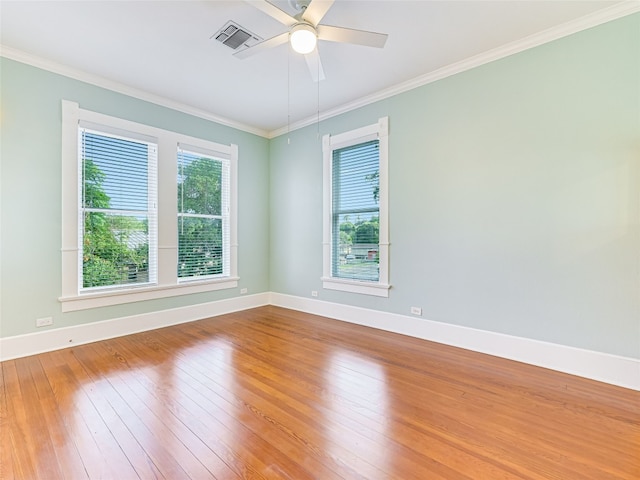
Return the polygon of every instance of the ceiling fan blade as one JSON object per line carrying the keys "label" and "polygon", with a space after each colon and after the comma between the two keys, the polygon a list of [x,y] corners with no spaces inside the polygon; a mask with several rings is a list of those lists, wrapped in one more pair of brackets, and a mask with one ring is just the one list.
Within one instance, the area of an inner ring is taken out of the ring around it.
{"label": "ceiling fan blade", "polygon": [[314,82],[325,80],[325,76],[318,51],[317,47],[311,53],[304,55],[309,71]]}
{"label": "ceiling fan blade", "polygon": [[299,22],[295,18],[266,0],[244,0],[249,4],[265,13],[281,23],[289,27],[290,27]]}
{"label": "ceiling fan blade", "polygon": [[240,51],[233,54],[233,56],[239,59],[244,59],[254,55],[263,51],[267,49],[281,45],[288,42],[289,36],[289,32],[284,33],[276,36],[259,43],[249,48]]}
{"label": "ceiling fan blade", "polygon": [[316,29],[320,40],[324,40],[328,41],[354,44],[373,47],[383,48],[389,35],[385,34],[352,29],[325,25],[318,25]]}
{"label": "ceiling fan blade", "polygon": [[310,23],[315,26],[319,23],[333,4],[335,0],[312,0],[302,15],[302,19]]}

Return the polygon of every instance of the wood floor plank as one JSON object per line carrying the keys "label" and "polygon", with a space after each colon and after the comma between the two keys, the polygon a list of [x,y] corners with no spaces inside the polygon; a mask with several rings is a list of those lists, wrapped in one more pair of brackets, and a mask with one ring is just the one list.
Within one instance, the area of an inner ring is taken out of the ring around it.
{"label": "wood floor plank", "polygon": [[[166,435],[166,431],[153,422],[153,414],[146,417],[148,409],[137,410],[131,403],[134,399],[125,385],[120,389],[112,384],[112,372],[115,367],[100,372],[96,365],[98,359],[90,355],[93,345],[73,349],[73,355],[84,368],[87,379],[91,381],[92,391],[86,392],[93,406],[101,413],[109,408],[114,410],[123,423],[134,433],[137,441],[164,477],[168,479],[179,478],[189,478],[188,470],[196,471],[200,474],[206,474],[204,470],[198,468],[197,462],[193,458],[186,459],[182,465],[171,448],[178,447],[171,437]],[[133,452],[122,452],[128,464],[128,455],[134,458]],[[126,368],[125,364],[118,368]],[[138,476],[137,472],[131,476]],[[206,475],[202,478],[211,478]]]}
{"label": "wood floor plank", "polygon": [[[274,429],[288,436],[290,440],[294,440],[303,448],[306,465],[312,462],[311,456],[323,451],[318,445],[323,445],[327,439],[317,432],[321,429],[312,418],[299,419],[299,412],[292,412],[290,405],[278,403],[278,398],[261,395],[261,390],[257,380],[249,381],[242,378],[242,373],[229,370],[225,370],[224,366],[209,362],[207,358],[200,358],[193,367],[192,375],[198,375],[203,384],[214,382],[211,386],[216,392],[218,396],[230,404],[236,405],[242,415],[244,410],[243,420],[246,426],[248,413],[258,420],[256,428],[260,436],[267,436],[271,439],[275,434]],[[348,472],[352,479],[363,472],[370,472],[362,478],[370,478],[374,473],[379,476],[383,473],[373,467],[361,458],[355,455],[351,451],[340,449],[336,445],[332,455],[322,455],[316,459],[322,461],[335,473],[322,475],[322,470],[314,470],[322,478],[330,478]],[[235,389],[236,393],[226,390],[216,380],[224,377],[237,378]],[[280,436],[277,447],[281,448],[286,439]],[[359,469],[354,469],[354,462]]]}
{"label": "wood floor plank", "polygon": [[[431,447],[429,458],[405,445],[399,445],[394,439],[386,435],[385,429],[389,412],[379,413],[366,404],[365,397],[358,397],[363,401],[355,403],[348,397],[353,390],[345,392],[330,391],[329,403],[318,411],[317,397],[304,396],[304,392],[318,391],[314,385],[324,382],[322,378],[313,380],[309,383],[310,377],[315,376],[313,370],[306,373],[307,378],[297,377],[294,383],[288,378],[283,382],[273,381],[279,377],[285,379],[286,375],[272,372],[274,365],[278,360],[273,358],[269,364],[254,354],[259,348],[253,347],[248,350],[254,353],[250,355],[241,351],[237,354],[251,370],[250,378],[257,378],[260,382],[257,386],[258,395],[279,400],[288,407],[287,411],[296,411],[298,415],[304,415],[305,421],[309,423],[313,417],[323,418],[323,426],[316,427],[325,430],[329,429],[334,438],[344,440],[349,438],[367,453],[362,459],[372,455],[376,451],[384,451],[386,455],[396,452],[393,470],[402,473],[402,478],[422,478],[416,464],[427,461],[431,462],[433,469],[432,476],[438,469],[445,479],[455,475],[459,479],[470,473],[476,475],[483,472],[476,458],[465,458],[458,462],[458,468],[454,469],[438,462]],[[358,454],[351,445],[345,444],[344,451],[353,454]],[[297,388],[287,390],[284,384],[293,385]],[[316,404],[315,409],[308,408],[308,404]],[[500,478],[498,473],[493,472],[493,478]],[[353,432],[359,434],[354,437]]]}
{"label": "wood floor plank", "polygon": [[[566,475],[574,474],[575,468],[579,471],[583,469],[583,464],[593,463],[594,457],[600,456],[604,463],[611,453],[615,454],[615,444],[627,445],[625,454],[621,458],[620,470],[614,465],[607,466],[606,470],[599,473],[602,478],[609,478],[607,471],[614,475],[619,475],[630,467],[628,460],[633,461],[627,446],[633,444],[633,434],[629,433],[628,425],[623,427],[624,431],[618,432],[616,423],[621,424],[606,410],[601,411],[602,416],[599,420],[604,423],[597,426],[601,429],[605,426],[612,431],[611,440],[601,435],[587,435],[596,445],[585,444],[585,433],[590,434],[589,426],[591,422],[582,423],[582,428],[578,435],[574,434],[574,429],[566,429],[562,422],[558,422],[557,418],[545,423],[545,418],[540,416],[533,408],[540,399],[529,400],[528,395],[511,396],[507,401],[503,400],[513,391],[513,384],[518,385],[519,377],[513,377],[510,385],[500,385],[500,390],[496,392],[487,391],[491,386],[492,382],[486,379],[478,386],[468,382],[474,378],[470,377],[465,380],[465,386],[456,381],[456,386],[463,386],[466,393],[471,387],[477,390],[469,392],[468,399],[474,402],[468,406],[460,405],[455,409],[457,415],[461,412],[476,418],[480,418],[478,413],[491,413],[489,419],[491,424],[486,425],[483,431],[496,431],[496,426],[500,426],[500,434],[515,436],[514,440],[522,445],[520,456],[527,457],[533,451],[537,451],[539,457],[556,457],[560,468],[568,468]],[[565,448],[571,445],[571,439],[577,443],[575,450],[578,461],[571,459],[563,459],[561,455],[557,453],[557,443],[561,442]],[[524,370],[531,369],[567,379],[572,377],[527,366],[523,366],[514,362],[501,362],[500,365],[510,364],[525,367]],[[557,403],[563,407],[563,419],[572,411],[566,407],[573,405],[565,400]],[[429,384],[430,394],[428,400],[431,404],[434,400],[433,394],[435,389],[433,385],[437,378],[431,377]],[[333,338],[328,344],[334,345],[341,342],[341,338]],[[536,427],[542,427],[540,437],[535,440]],[[457,401],[455,397],[443,399],[447,404]],[[411,362],[402,367],[407,372],[411,372]],[[489,400],[481,405],[481,410],[474,412],[485,397]],[[474,355],[476,359],[488,358],[495,362],[493,357]],[[393,379],[402,378],[402,373],[394,372]],[[549,433],[553,433],[554,442],[548,441]],[[514,444],[507,438],[502,443],[506,445]],[[552,398],[547,394],[544,398],[547,402],[551,402]],[[448,374],[445,383],[453,383]],[[441,352],[451,347],[438,347]],[[412,406],[408,405],[404,407],[397,409],[401,411]],[[634,415],[637,419],[637,399]],[[407,385],[413,384],[414,380],[408,380]],[[504,427],[505,423],[509,424],[509,430]],[[412,390],[420,390],[419,385]],[[486,448],[481,442],[480,448]],[[447,405],[441,404],[440,409]],[[584,448],[591,445],[592,449]],[[579,379],[584,382],[590,382],[583,379]],[[634,404],[630,401],[627,406]],[[403,351],[396,354],[402,355]],[[503,460],[505,455],[500,455]],[[299,329],[298,323],[295,329]],[[255,323],[251,326],[255,328]],[[478,423],[478,419],[473,422]],[[515,451],[512,447],[511,452]]]}
{"label": "wood floor plank", "polygon": [[73,439],[65,435],[65,430],[59,427],[64,426],[64,420],[60,415],[58,403],[40,363],[40,358],[34,356],[25,358],[23,363],[28,367],[35,386],[37,398],[42,414],[42,423],[30,415],[29,422],[37,424],[51,441],[52,452],[56,457],[60,474],[64,473],[75,479],[88,478],[88,474]]}
{"label": "wood floor plank", "polygon": [[[170,407],[171,397],[155,396],[156,390],[163,390],[166,382],[171,382],[171,375],[162,366],[158,371],[141,365],[139,369],[135,355],[129,356],[125,349],[113,347],[116,341],[112,340],[102,345],[102,352],[98,352],[96,345],[93,352],[86,352],[92,358],[101,358],[104,366],[105,352],[115,359],[125,359],[129,368],[125,371],[116,370],[109,380],[122,397],[120,409],[129,407],[139,417],[134,421],[139,423],[156,437],[163,440],[161,445],[156,445],[157,439],[145,442],[149,449],[156,451],[163,444],[172,445],[163,455],[170,455],[174,462],[183,466],[187,475],[194,478],[214,478],[235,479],[239,478],[221,460],[217,451],[199,438]],[[146,391],[143,386],[147,373],[153,385],[150,391]],[[177,395],[178,391],[170,393]]]}
{"label": "wood floor plank", "polygon": [[[140,446],[128,427],[120,418],[118,414],[106,401],[102,395],[96,395],[92,398],[92,402],[100,414],[100,415],[140,478],[158,479],[165,478]],[[75,407],[68,401],[69,387],[69,382],[59,382],[60,373],[55,370],[62,368],[68,369],[67,362],[56,366],[52,359],[57,353],[43,355],[42,362],[45,373],[51,380],[54,394],[59,404],[65,406],[62,410],[63,422],[72,430],[74,421],[71,413]],[[75,447],[80,451],[85,446],[83,442]],[[63,377],[70,378],[72,372],[67,372]],[[74,439],[74,435],[69,435]]]}
{"label": "wood floor plank", "polygon": [[[341,391],[332,390],[331,396],[337,406],[342,406],[345,414],[340,416],[340,423],[346,422],[353,430],[367,431],[368,436],[372,435],[370,427],[377,425],[370,423],[368,418],[361,425],[357,425],[353,420],[358,417],[358,413],[363,412],[370,413],[366,417],[371,417],[376,411],[375,401],[371,404],[368,399],[375,393],[368,383],[373,379],[369,376],[357,375],[352,371],[336,371],[335,369],[331,372],[338,377],[344,376],[349,379],[343,382]],[[500,478],[491,460],[483,457],[477,452],[466,454],[461,450],[457,451],[451,448],[450,440],[432,431],[430,441],[430,455],[433,459],[438,450],[444,454],[448,454],[450,465],[456,457],[460,457],[455,463],[457,467],[456,476],[471,475],[471,478],[478,475],[484,475],[488,478]],[[402,410],[403,406],[398,404],[403,398],[390,398],[389,400],[394,402],[394,408],[385,408],[384,413],[377,418],[378,425],[384,425],[388,420],[388,411]],[[421,388],[411,382],[403,387],[405,391],[411,389],[413,398],[417,398],[416,391]],[[410,426],[400,438],[405,439],[411,438]],[[313,374],[313,368],[303,374],[308,377]],[[412,452],[404,450],[402,457],[410,456]],[[421,446],[414,439],[407,444]],[[296,365],[299,372],[301,359],[297,359]],[[420,405],[410,405],[406,408],[416,408]],[[425,438],[426,431],[422,431],[421,436]],[[260,349],[255,347],[250,350],[254,352]],[[362,363],[363,358],[358,358],[359,363]],[[433,402],[433,398],[428,399],[429,403]],[[393,443],[392,438],[386,441]],[[304,379],[298,378],[296,383]],[[379,377],[373,380],[380,381]],[[336,418],[335,411],[332,417]],[[452,402],[448,398],[446,402]],[[449,476],[453,474],[449,471]]]}
{"label": "wood floor plank", "polygon": [[[279,465],[285,468],[293,478],[308,478],[311,471],[323,478],[333,478],[326,470],[325,466],[317,462],[305,468],[297,464],[281,453],[290,443],[287,437],[275,435],[271,424],[262,417],[259,428],[247,414],[259,412],[255,405],[246,403],[246,398],[237,397],[234,393],[235,386],[224,382],[217,382],[197,371],[198,365],[181,365],[178,361],[173,366],[172,375],[175,379],[171,391],[161,391],[163,399],[177,412],[186,412],[197,413],[190,418],[185,418],[193,430],[207,435],[207,426],[215,426],[217,432],[226,431],[224,438],[217,438],[215,442],[218,450],[227,452],[224,458],[232,459],[230,463],[236,472],[240,473],[239,464],[245,464],[241,457],[254,456],[251,450],[244,447],[248,443],[253,445],[253,449],[265,452],[262,459],[256,458],[251,462],[260,466],[259,472],[268,471],[274,465]],[[159,391],[153,379],[143,382],[145,387],[151,395],[158,395]],[[278,448],[269,449],[265,438]],[[197,417],[206,422],[193,422],[193,417]],[[244,420],[240,426],[237,421],[238,416]],[[126,349],[123,339],[117,342]],[[207,373],[212,373],[212,369],[207,369]],[[241,435],[243,438],[233,438]]]}
{"label": "wood floor plank", "polygon": [[629,390],[528,365],[281,308],[269,306],[2,363],[0,371],[0,479],[102,478],[107,479],[216,479],[349,480],[551,479],[636,480],[640,478],[640,392]]}
{"label": "wood floor plank", "polygon": [[49,381],[54,390],[68,399],[67,434],[73,438],[77,438],[76,445],[90,478],[139,478],[132,465],[122,450],[118,441],[113,435],[100,410],[94,400],[101,398],[104,392],[104,381],[93,381],[74,354],[74,349],[66,349],[45,354],[59,366],[56,372],[50,372]]}
{"label": "wood floor plank", "polygon": [[[72,382],[68,381],[70,377],[61,376],[61,370],[69,370],[66,365],[59,368],[52,379],[54,383],[50,383],[63,424],[58,424],[57,427],[60,433],[67,436],[76,446],[82,462],[85,467],[87,474],[90,478],[104,478],[109,471],[106,463],[97,455],[98,449],[96,445],[91,445],[94,441],[88,427],[81,419],[80,413],[75,407],[75,390],[68,388]],[[51,354],[46,354],[47,361],[51,358]],[[31,441],[31,438],[24,441]],[[44,358],[40,355],[38,358]],[[26,476],[25,478],[34,478]]]}
{"label": "wood floor plank", "polygon": [[14,478],[14,457],[10,433],[12,427],[10,423],[7,399],[7,388],[5,381],[4,369],[0,364],[0,478]]}
{"label": "wood floor plank", "polygon": [[38,467],[35,449],[35,442],[33,442],[35,424],[29,424],[30,413],[23,402],[23,396],[20,385],[20,379],[16,367],[16,361],[8,361],[2,363],[4,374],[4,382],[7,392],[8,432],[2,433],[9,436],[14,462],[14,472],[17,478],[36,478],[38,474]]}

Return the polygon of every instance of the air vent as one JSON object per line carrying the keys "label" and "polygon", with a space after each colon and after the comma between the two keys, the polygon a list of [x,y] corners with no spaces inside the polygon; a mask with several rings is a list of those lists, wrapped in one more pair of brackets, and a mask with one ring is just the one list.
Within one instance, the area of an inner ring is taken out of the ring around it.
{"label": "air vent", "polygon": [[260,42],[262,38],[250,32],[233,21],[229,21],[216,33],[210,38],[213,38],[234,50],[240,50],[254,45]]}

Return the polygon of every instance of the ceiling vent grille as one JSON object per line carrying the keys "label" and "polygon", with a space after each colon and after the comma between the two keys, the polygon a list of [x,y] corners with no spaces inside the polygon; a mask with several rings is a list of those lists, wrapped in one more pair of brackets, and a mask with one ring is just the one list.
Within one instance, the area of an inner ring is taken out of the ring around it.
{"label": "ceiling vent grille", "polygon": [[232,21],[229,21],[216,33],[210,38],[213,38],[234,50],[238,50],[250,47],[260,42],[262,38],[250,32],[245,28]]}

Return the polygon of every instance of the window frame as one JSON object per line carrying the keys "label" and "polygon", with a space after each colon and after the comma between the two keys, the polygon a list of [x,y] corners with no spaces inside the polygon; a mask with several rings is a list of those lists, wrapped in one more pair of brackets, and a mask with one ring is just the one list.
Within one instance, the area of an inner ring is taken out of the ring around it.
{"label": "window frame", "polygon": [[[84,246],[81,241],[78,246],[78,265],[79,269],[78,282],[78,290],[81,294],[105,292],[106,291],[141,287],[145,285],[155,285],[157,281],[157,174],[158,157],[157,152],[158,148],[157,138],[133,132],[95,124],[87,121],[80,120],[77,128],[91,134],[107,137],[118,138],[153,145],[155,151],[147,156],[147,210],[144,212],[147,216],[149,230],[148,235],[148,256],[150,277],[148,282],[142,283],[132,283],[90,287],[84,287],[83,266],[82,258],[84,254]],[[85,214],[89,210],[110,215],[113,209],[88,209],[84,206],[83,193],[83,176],[82,172],[84,159],[78,154],[78,202],[79,216],[78,235],[84,240]],[[82,134],[78,133],[78,152],[83,151]]]}
{"label": "window frame", "polygon": [[[226,145],[157,128],[80,108],[78,103],[62,99],[62,291],[59,299],[63,312],[67,312],[162,298],[233,288],[238,287],[237,198],[238,147],[234,144]],[[157,279],[155,284],[117,286],[96,291],[81,291],[82,265],[79,256],[81,236],[81,207],[80,192],[79,126],[88,124],[144,137],[157,139],[158,150],[157,157]],[[230,174],[229,189],[229,215],[230,219],[229,240],[230,270],[228,276],[179,282],[177,274],[178,255],[177,214],[177,147],[180,143],[208,151],[229,159]]]}
{"label": "window frame", "polygon": [[[183,143],[177,145],[177,172],[180,176],[180,158],[181,152],[187,152],[190,154],[198,154],[211,160],[221,162],[221,210],[219,215],[200,214],[202,213],[190,214],[185,212],[181,212],[179,206],[177,206],[177,219],[190,217],[211,218],[217,218],[221,221],[223,254],[223,273],[203,276],[190,276],[180,277],[178,274],[178,283],[182,283],[223,278],[229,276],[230,268],[230,260],[224,252],[230,248],[230,226],[231,224],[229,198],[230,200],[231,163],[229,155],[223,154],[218,151],[207,150]],[[180,241],[178,236],[177,244],[180,249]]]}
{"label": "window frame", "polygon": [[[389,282],[389,249],[388,198],[388,138],[389,132],[388,117],[381,117],[376,123],[335,135],[328,134],[323,136],[323,267],[322,284],[325,289],[382,297],[388,297],[391,286]],[[333,276],[332,268],[333,250],[332,240],[333,236],[332,208],[333,194],[332,190],[333,180],[333,154],[334,150],[356,145],[375,139],[379,140],[379,277],[378,281],[347,279]]]}

